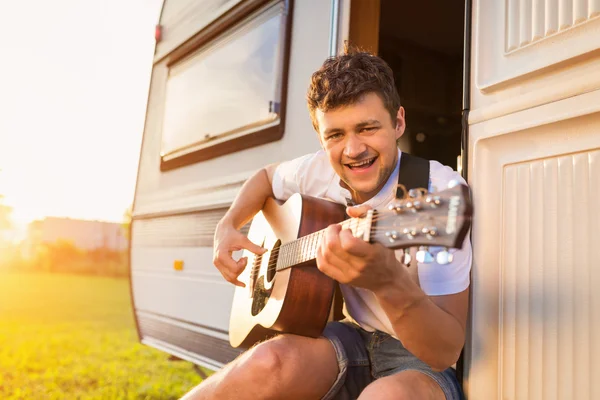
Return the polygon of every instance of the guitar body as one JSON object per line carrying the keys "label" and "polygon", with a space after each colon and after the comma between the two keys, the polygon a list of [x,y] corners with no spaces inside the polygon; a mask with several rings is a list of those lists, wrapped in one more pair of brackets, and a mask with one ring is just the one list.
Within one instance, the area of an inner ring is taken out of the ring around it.
{"label": "guitar body", "polygon": [[317,269],[315,260],[310,261],[276,272],[274,268],[277,261],[279,246],[342,221],[346,218],[345,207],[337,203],[298,194],[294,194],[283,205],[273,199],[268,199],[263,210],[254,217],[248,235],[251,241],[269,250],[261,257],[244,250],[243,256],[249,257],[247,265],[239,278],[247,287],[236,287],[234,295],[230,320],[229,336],[231,346],[247,348],[278,333],[290,333],[317,338],[322,333],[329,316],[336,283]]}
{"label": "guitar body", "polygon": [[[452,262],[453,256],[448,250],[461,248],[470,227],[472,212],[468,186],[457,184],[443,191],[432,194],[422,191],[404,197],[379,210],[368,210],[363,216],[346,219],[345,206],[324,200],[295,194],[282,204],[273,199],[268,199],[262,211],[253,219],[248,236],[251,241],[267,249],[266,253],[259,256],[247,251],[242,255],[249,258],[246,267],[238,279],[247,286],[235,288],[230,321],[229,337],[232,347],[248,347],[278,333],[290,333],[311,337],[319,337],[328,321],[334,296],[339,299],[336,283],[316,268],[316,259],[320,243],[328,226],[338,224],[344,229],[349,229],[355,237],[370,243],[378,243],[390,249],[421,248],[414,256],[421,263],[431,263],[435,257],[427,250],[429,246],[443,247],[441,251],[436,251],[435,262],[441,266]],[[409,265],[410,259],[405,257],[403,262]],[[333,318],[338,319],[337,306]]]}

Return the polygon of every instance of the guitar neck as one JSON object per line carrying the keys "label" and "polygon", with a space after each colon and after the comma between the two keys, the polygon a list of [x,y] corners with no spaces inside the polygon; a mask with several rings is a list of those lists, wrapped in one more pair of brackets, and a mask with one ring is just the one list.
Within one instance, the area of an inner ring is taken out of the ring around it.
{"label": "guitar neck", "polygon": [[[326,230],[324,229],[281,245],[277,262],[276,270],[279,271],[316,259],[317,251]],[[343,229],[350,229],[353,235],[366,241],[370,241],[370,234],[373,215],[373,211],[370,209],[365,217],[348,219],[339,223]]]}

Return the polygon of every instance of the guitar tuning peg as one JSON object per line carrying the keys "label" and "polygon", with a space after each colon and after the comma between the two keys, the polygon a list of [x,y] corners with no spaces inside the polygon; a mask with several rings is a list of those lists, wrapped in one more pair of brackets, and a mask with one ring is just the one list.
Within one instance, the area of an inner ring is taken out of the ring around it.
{"label": "guitar tuning peg", "polygon": [[425,196],[428,192],[427,189],[423,188],[412,188],[414,189],[410,189],[408,193],[408,197],[413,198],[417,198]]}
{"label": "guitar tuning peg", "polygon": [[416,254],[416,258],[419,263],[433,263],[434,259],[432,255],[429,251],[429,247],[421,246],[417,252]]}
{"label": "guitar tuning peg", "polygon": [[425,226],[427,227],[423,227],[421,231],[428,239],[433,239],[433,237],[438,236],[439,232],[438,233],[438,228],[434,226]]}
{"label": "guitar tuning peg", "polygon": [[408,193],[408,196],[411,198],[415,198],[419,197],[420,193],[419,189],[410,189]]}
{"label": "guitar tuning peg", "polygon": [[405,249],[401,257],[401,263],[407,267],[409,267],[412,260],[412,258],[410,254],[409,249]]}
{"label": "guitar tuning peg", "polygon": [[452,262],[453,260],[453,254],[449,252],[447,248],[444,248],[444,249],[436,254],[436,262],[441,265],[446,265]]}
{"label": "guitar tuning peg", "polygon": [[425,197],[425,204],[429,205],[430,207],[435,208],[441,204],[442,200],[440,196],[438,195],[432,195],[430,194]]}
{"label": "guitar tuning peg", "polygon": [[391,243],[394,243],[399,237],[399,233],[396,231],[389,231],[385,232],[385,235]]}
{"label": "guitar tuning peg", "polygon": [[405,211],[406,211],[407,208],[405,204],[400,202],[401,203],[392,203],[388,206],[388,210],[395,212],[397,214],[399,214]]}
{"label": "guitar tuning peg", "polygon": [[412,240],[413,239],[417,236],[418,232],[416,228],[412,227],[414,228],[404,228],[402,232],[407,238]]}

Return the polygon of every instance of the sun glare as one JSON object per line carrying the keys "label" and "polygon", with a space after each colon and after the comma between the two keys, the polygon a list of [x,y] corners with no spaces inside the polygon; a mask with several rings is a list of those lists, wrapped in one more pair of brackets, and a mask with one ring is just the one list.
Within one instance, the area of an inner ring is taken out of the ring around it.
{"label": "sun glare", "polygon": [[1,201],[13,207],[12,221],[19,226],[46,216],[65,216],[75,218],[120,221],[125,210],[132,202],[154,46],[154,27],[158,19],[161,0],[82,2],[75,0],[61,0],[49,2],[39,0],[33,5],[29,2],[0,3],[0,14],[5,17],[0,25],[0,47],[14,61],[0,65],[0,149],[0,195],[5,196]]}

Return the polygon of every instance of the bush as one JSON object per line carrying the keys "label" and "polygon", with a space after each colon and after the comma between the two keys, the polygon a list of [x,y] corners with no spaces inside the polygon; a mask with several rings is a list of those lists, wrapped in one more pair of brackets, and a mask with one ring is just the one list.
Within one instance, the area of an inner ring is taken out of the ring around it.
{"label": "bush", "polygon": [[71,241],[60,240],[53,243],[41,244],[35,248],[30,258],[14,264],[13,268],[24,270],[47,272],[54,272],[119,277],[127,277],[129,272],[127,251],[115,251],[107,249],[98,249],[87,251],[76,247]]}

